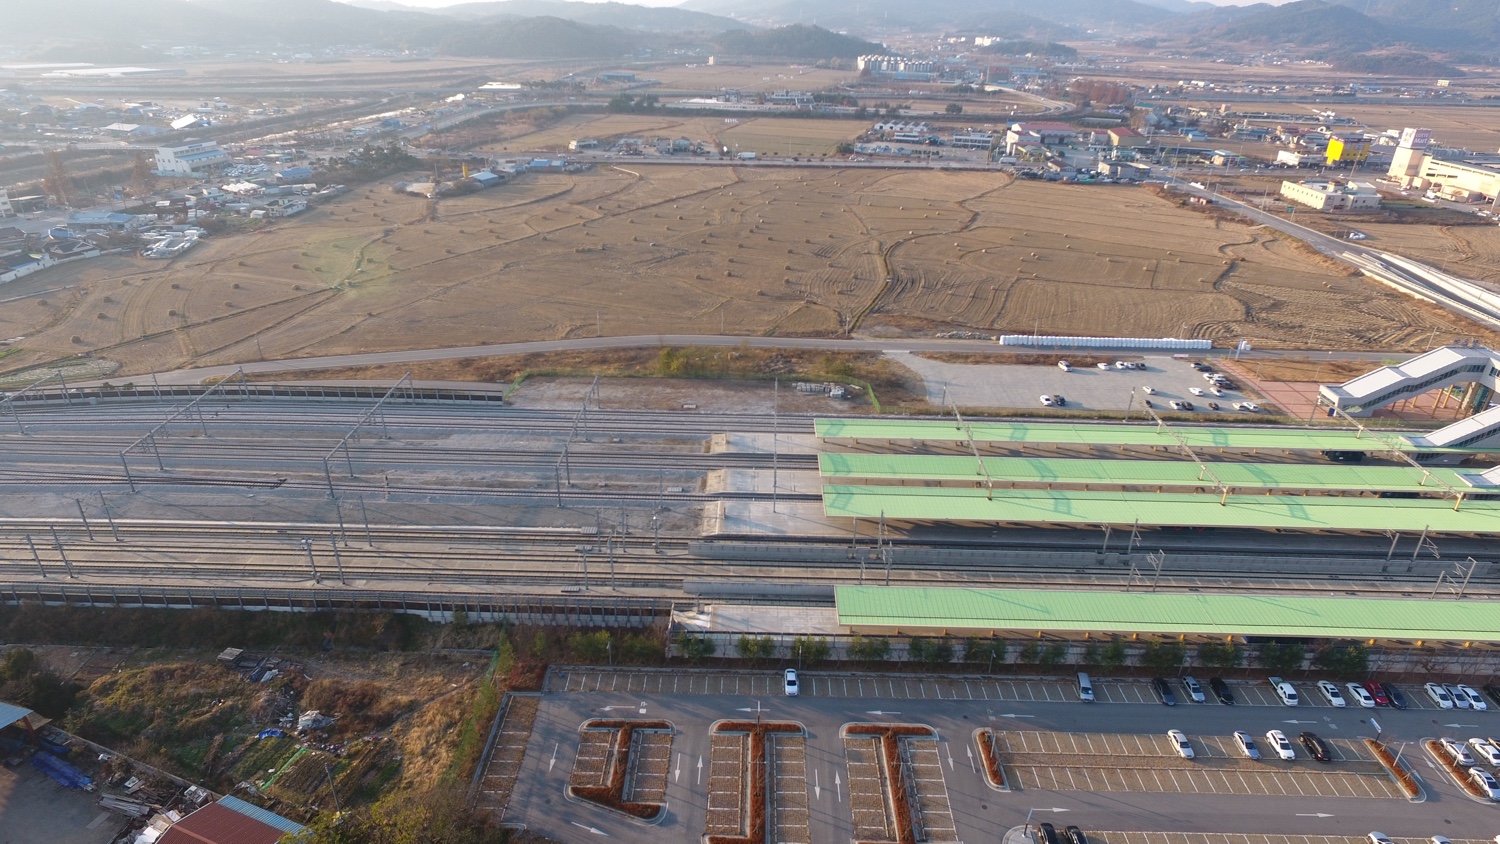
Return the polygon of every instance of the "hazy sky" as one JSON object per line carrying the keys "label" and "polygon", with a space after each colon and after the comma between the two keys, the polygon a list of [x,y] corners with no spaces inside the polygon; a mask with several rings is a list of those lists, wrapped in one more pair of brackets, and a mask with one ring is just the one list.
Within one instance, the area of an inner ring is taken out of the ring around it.
{"label": "hazy sky", "polygon": [[[406,5],[427,8],[447,6],[463,2],[471,2],[471,0],[395,0]],[[1248,5],[1254,2],[1267,2],[1273,5],[1280,5],[1291,0],[1202,0],[1217,5]],[[671,6],[678,5],[683,0],[618,0],[622,2],[628,2],[636,5],[653,6]],[[605,2],[608,0],[583,0],[583,2]]]}

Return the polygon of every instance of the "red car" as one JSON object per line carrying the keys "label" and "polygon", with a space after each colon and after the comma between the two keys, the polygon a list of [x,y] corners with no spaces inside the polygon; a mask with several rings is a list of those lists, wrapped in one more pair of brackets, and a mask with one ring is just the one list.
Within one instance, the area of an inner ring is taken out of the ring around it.
{"label": "red car", "polygon": [[1373,699],[1378,707],[1386,707],[1390,706],[1390,701],[1388,696],[1379,683],[1372,681],[1364,682],[1363,686]]}

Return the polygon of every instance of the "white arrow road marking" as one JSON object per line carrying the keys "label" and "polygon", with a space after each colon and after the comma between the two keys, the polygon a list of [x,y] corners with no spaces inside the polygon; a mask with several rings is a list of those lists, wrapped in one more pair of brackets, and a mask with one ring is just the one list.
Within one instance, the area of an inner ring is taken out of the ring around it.
{"label": "white arrow road marking", "polygon": [[835,775],[835,784],[839,803],[843,803],[843,799],[841,787],[841,781],[839,773],[836,770]]}
{"label": "white arrow road marking", "polygon": [[814,786],[815,794],[815,798],[820,799],[821,793],[819,774],[818,770],[814,768],[814,776],[815,782]]}
{"label": "white arrow road marking", "polygon": [[701,781],[703,765],[703,758],[700,754],[697,764],[697,783],[695,784],[701,785]]}
{"label": "white arrow road marking", "polygon": [[1317,724],[1317,721],[1286,720],[1282,723],[1293,724],[1293,725],[1300,724]]}
{"label": "white arrow road marking", "polygon": [[548,765],[549,774],[552,771],[557,759],[558,749],[560,745],[560,742],[556,742],[554,747],[554,751]]}
{"label": "white arrow road marking", "polygon": [[1460,728],[1477,728],[1478,725],[1460,724],[1455,723],[1453,724],[1446,724],[1442,726],[1455,729]]}
{"label": "white arrow road marking", "polygon": [[946,742],[945,745],[950,772],[954,771],[954,761],[951,752],[951,744]]}
{"label": "white arrow road marking", "polygon": [[1005,713],[998,716],[1005,718],[1034,718],[1034,715],[1019,714],[1009,713]]}
{"label": "white arrow road marking", "polygon": [[877,716],[894,715],[902,714],[897,711],[887,711],[875,710],[873,711],[866,711],[865,714],[869,714]]}
{"label": "white arrow road marking", "polygon": [[680,751],[677,755],[676,768],[674,776],[674,782],[680,780],[681,768],[682,754]]}
{"label": "white arrow road marking", "polygon": [[1325,813],[1318,812],[1320,813],[1299,813],[1295,816],[1300,817],[1329,818],[1335,816],[1331,814]]}
{"label": "white arrow road marking", "polygon": [[972,771],[977,774],[977,767],[974,760],[974,756],[972,747],[966,747],[966,750]]}
{"label": "white arrow road marking", "polygon": [[587,826],[577,822],[569,822],[573,825],[586,830],[592,834],[605,836],[607,837],[607,833],[595,827]]}

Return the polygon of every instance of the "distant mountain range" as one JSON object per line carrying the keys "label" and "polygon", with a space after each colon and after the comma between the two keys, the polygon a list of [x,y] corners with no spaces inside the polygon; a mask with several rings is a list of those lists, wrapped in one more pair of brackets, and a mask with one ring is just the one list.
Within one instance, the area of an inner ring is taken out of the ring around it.
{"label": "distant mountain range", "polygon": [[685,48],[771,58],[832,59],[879,49],[860,35],[906,31],[983,34],[1048,42],[1152,36],[1160,43],[1205,49],[1279,49],[1332,62],[1352,72],[1442,74],[1452,63],[1500,62],[1500,0],[1300,0],[1282,5],[1220,6],[1189,0],[873,0],[692,0],[673,8],[555,0],[488,0],[435,9],[419,9],[383,0],[0,0],[0,46],[47,60],[148,61],[152,49],[180,45],[311,50],[337,46],[371,46],[465,56],[536,58],[612,57]]}

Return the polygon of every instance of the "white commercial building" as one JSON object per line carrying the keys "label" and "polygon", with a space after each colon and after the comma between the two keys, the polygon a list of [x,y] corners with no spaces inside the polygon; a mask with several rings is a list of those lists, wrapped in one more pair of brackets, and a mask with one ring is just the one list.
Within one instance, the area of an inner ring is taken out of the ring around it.
{"label": "white commercial building", "polygon": [[9,198],[6,188],[0,188],[0,218],[5,218],[15,216],[15,212]]}
{"label": "white commercial building", "polygon": [[1459,202],[1489,202],[1500,207],[1500,155],[1474,153],[1455,155],[1453,151],[1433,149],[1430,129],[1406,128],[1401,134],[1387,174],[1404,188],[1430,191],[1435,195]]}
{"label": "white commercial building", "polygon": [[191,176],[230,163],[230,156],[213,141],[201,139],[188,139],[179,144],[157,148],[155,160],[157,172],[167,175]]}
{"label": "white commercial building", "polygon": [[1280,195],[1290,200],[1323,211],[1352,211],[1376,209],[1381,205],[1381,197],[1373,184],[1350,182],[1346,183],[1311,181],[1299,182],[1283,181]]}

